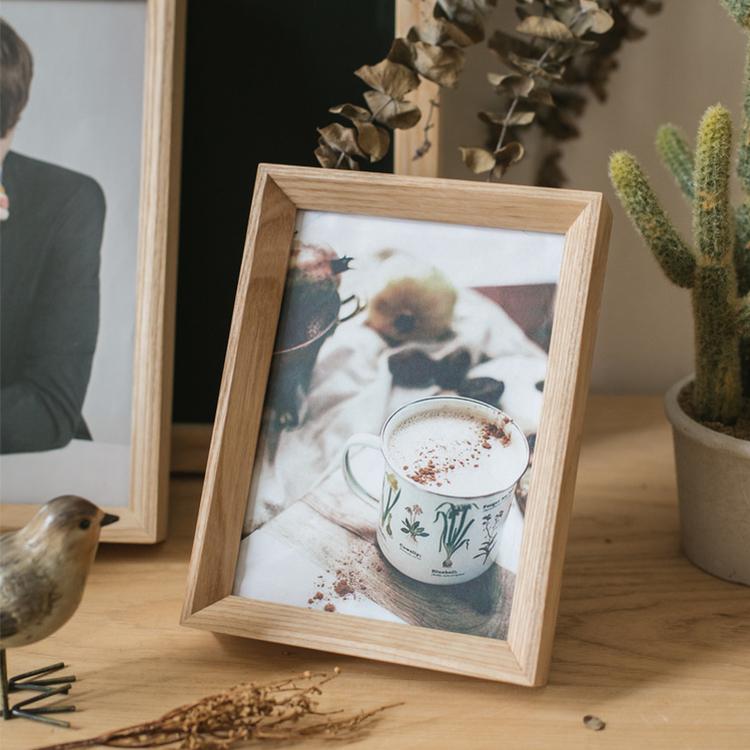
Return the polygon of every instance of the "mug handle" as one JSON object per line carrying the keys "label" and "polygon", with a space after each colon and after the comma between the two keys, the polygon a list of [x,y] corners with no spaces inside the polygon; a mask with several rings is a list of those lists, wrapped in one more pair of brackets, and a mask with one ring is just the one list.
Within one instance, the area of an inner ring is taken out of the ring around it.
{"label": "mug handle", "polygon": [[357,433],[350,437],[346,443],[343,452],[342,469],[347,483],[350,489],[362,500],[375,508],[379,508],[380,502],[379,498],[368,492],[355,476],[352,470],[350,460],[350,450],[356,447],[362,446],[380,451],[380,437],[366,433]]}
{"label": "mug handle", "polygon": [[366,308],[366,304],[357,294],[353,294],[341,301],[341,307],[349,303],[353,302],[355,303],[352,311],[339,317],[338,322],[342,323],[354,317]]}

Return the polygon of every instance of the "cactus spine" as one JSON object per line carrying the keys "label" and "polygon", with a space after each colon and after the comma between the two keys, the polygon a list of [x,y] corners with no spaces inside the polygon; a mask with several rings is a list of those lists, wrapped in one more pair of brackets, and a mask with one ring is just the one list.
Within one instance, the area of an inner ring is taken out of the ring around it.
{"label": "cactus spine", "polygon": [[[693,394],[693,406],[698,419],[731,425],[736,422],[750,396],[750,44],[747,55],[742,125],[737,168],[745,200],[735,211],[731,210],[729,193],[732,135],[731,119],[727,110],[719,105],[709,108],[703,117],[698,132],[695,155],[681,131],[672,125],[664,125],[657,134],[657,150],[685,196],[692,203],[694,248],[684,242],[663,210],[635,158],[626,152],[616,152],[610,159],[610,177],[624,207],[669,279],[679,286],[691,289],[695,325],[696,373]],[[728,11],[746,31],[750,31],[750,0],[722,0]]]}

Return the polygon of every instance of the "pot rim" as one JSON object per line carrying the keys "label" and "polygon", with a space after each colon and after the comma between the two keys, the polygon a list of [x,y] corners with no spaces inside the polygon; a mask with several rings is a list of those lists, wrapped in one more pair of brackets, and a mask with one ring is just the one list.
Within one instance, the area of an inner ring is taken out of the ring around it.
{"label": "pot rim", "polygon": [[715,431],[701,424],[686,414],[680,405],[678,399],[679,395],[686,385],[694,380],[694,375],[690,374],[679,380],[671,386],[665,395],[665,412],[668,419],[674,429],[706,447],[722,451],[746,459],[750,459],[750,441],[738,438]]}

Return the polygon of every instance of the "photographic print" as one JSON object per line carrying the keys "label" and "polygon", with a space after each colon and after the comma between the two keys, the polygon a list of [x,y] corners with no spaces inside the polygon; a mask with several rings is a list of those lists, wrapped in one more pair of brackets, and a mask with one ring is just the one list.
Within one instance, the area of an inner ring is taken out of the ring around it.
{"label": "photographic print", "polygon": [[502,639],[506,638],[541,408],[563,244],[561,235],[300,210],[293,241],[237,571],[235,593],[253,599]]}
{"label": "photographic print", "polygon": [[609,210],[599,193],[270,165],[259,166],[197,526],[182,621],[192,627],[526,685],[541,685],[547,677],[610,220]]}
{"label": "photographic print", "polygon": [[[143,387],[144,346],[150,346],[157,367],[172,348],[162,331],[171,316],[170,279],[174,239],[159,228],[176,205],[170,193],[170,157],[155,170],[149,166],[160,154],[152,139],[171,126],[174,28],[157,28],[174,14],[174,4],[139,2],[4,1],[0,29],[2,72],[0,239],[2,246],[2,407],[0,411],[0,491],[4,526],[20,525],[39,503],[61,494],[82,495],[104,507],[123,509],[123,523],[109,533],[120,540],[132,532],[139,541],[152,541],[163,533],[163,520],[156,520],[160,477],[159,428],[149,442],[143,433],[169,409],[170,370],[157,378],[153,394]],[[167,191],[163,206],[144,207],[157,183]],[[164,321],[153,316],[149,309],[166,298]],[[151,277],[154,262],[166,269],[161,278]],[[170,86],[154,92],[165,80]]]}

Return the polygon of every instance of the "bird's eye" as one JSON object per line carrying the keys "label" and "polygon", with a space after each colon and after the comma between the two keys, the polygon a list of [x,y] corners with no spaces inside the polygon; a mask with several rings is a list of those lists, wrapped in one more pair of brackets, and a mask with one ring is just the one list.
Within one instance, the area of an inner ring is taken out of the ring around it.
{"label": "bird's eye", "polygon": [[85,519],[81,521],[80,520],[79,527],[80,529],[85,530],[89,528],[91,523],[89,519]]}

